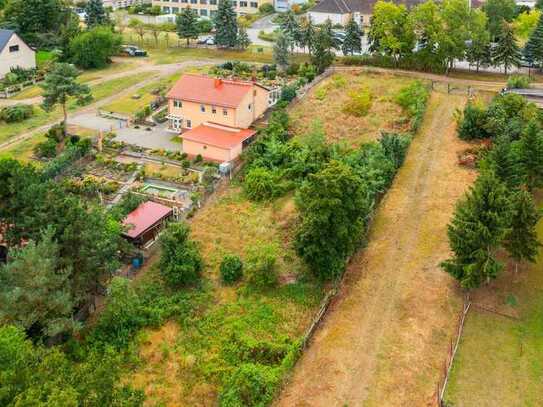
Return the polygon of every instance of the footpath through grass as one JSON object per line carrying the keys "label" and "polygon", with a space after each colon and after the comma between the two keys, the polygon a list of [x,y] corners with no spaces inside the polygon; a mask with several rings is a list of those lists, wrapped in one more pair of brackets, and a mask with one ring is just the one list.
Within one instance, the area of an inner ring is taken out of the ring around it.
{"label": "footpath through grass", "polygon": [[[541,250],[537,264],[524,266],[517,275],[510,271],[502,275],[488,287],[479,290],[474,296],[474,301],[487,303],[505,313],[519,316],[518,320],[509,319],[502,316],[472,308],[467,318],[464,331],[452,370],[445,397],[448,405],[459,407],[476,406],[480,407],[509,406],[543,406],[543,252]],[[543,220],[538,225],[539,239],[543,242]],[[539,202],[543,202],[543,194],[539,194]]]}

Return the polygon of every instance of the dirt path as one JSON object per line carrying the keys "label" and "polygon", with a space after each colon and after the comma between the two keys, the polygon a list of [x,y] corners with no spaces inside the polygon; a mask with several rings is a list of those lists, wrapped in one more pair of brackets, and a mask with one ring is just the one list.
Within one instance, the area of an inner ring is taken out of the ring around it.
{"label": "dirt path", "polygon": [[433,92],[428,111],[420,133],[413,142],[406,161],[378,211],[372,228],[369,246],[355,256],[349,267],[341,293],[309,347],[295,368],[293,376],[277,402],[276,406],[350,406],[417,406],[432,405],[432,397],[445,356],[454,325],[453,321],[460,307],[460,298],[451,279],[439,269],[438,263],[448,256],[446,227],[456,201],[475,178],[475,173],[456,166],[456,152],[465,146],[455,137],[455,126],[452,116],[455,108],[463,106],[466,98]]}
{"label": "dirt path", "polygon": [[[94,113],[101,107],[106,105],[119,98],[132,93],[141,88],[163,77],[169,76],[182,69],[193,66],[200,66],[207,65],[211,62],[207,60],[199,60],[152,67],[155,69],[141,71],[142,81],[134,85],[127,88],[120,92],[92,103],[79,109],[74,112],[69,113],[68,122],[75,117],[82,114]],[[53,125],[61,122],[61,119],[51,121],[46,124],[12,138],[0,144],[0,151],[4,150],[13,145],[33,137],[37,134],[45,132]],[[98,83],[133,75],[135,71],[130,71],[102,77]]]}

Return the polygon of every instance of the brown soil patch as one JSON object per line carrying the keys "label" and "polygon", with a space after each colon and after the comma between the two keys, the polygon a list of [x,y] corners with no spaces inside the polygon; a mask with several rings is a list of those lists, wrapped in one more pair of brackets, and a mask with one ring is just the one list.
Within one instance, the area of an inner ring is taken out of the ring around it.
{"label": "brown soil patch", "polygon": [[296,367],[290,382],[277,402],[276,406],[417,406],[432,405],[432,398],[443,364],[461,301],[454,282],[437,265],[449,255],[446,227],[457,200],[474,180],[476,174],[457,165],[456,152],[467,146],[456,137],[453,113],[466,102],[464,97],[433,92],[423,127],[411,146],[406,162],[379,208],[372,228],[368,247],[357,254],[351,262],[339,297]]}

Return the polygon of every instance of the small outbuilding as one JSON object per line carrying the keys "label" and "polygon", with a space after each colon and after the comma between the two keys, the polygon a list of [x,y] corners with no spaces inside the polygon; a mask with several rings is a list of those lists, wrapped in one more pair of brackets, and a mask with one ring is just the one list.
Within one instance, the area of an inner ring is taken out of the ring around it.
{"label": "small outbuilding", "polygon": [[147,201],[138,206],[135,210],[128,214],[123,223],[127,228],[123,235],[130,242],[139,247],[147,246],[151,242],[156,240],[160,232],[164,226],[173,216],[173,209],[167,206],[151,201]]}

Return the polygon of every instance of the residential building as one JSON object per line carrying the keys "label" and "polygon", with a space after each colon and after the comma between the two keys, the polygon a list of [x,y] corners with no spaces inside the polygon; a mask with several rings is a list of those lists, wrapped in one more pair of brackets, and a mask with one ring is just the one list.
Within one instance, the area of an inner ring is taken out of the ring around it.
{"label": "residential building", "polygon": [[248,128],[271,106],[276,103],[279,97],[279,90],[271,90],[255,82],[235,80],[220,79],[202,75],[184,74],[168,94],[169,129],[180,134],[183,141],[183,151],[191,156],[201,155],[206,159],[220,162],[233,160],[237,158],[245,146],[249,143],[256,132]]}
{"label": "residential building", "polygon": [[[322,0],[308,11],[308,15],[316,25],[323,24],[327,19],[331,20],[333,24],[346,25],[352,17],[361,26],[369,26],[371,17],[373,12],[373,8],[377,0]],[[424,1],[422,0],[404,0],[393,2],[405,4],[409,8]]]}
{"label": "residential building", "polygon": [[103,0],[103,5],[107,8],[111,8],[112,10],[116,10],[126,8],[133,6],[138,5],[149,3],[150,5],[151,1],[152,0]]}
{"label": "residential building", "polygon": [[[213,18],[216,14],[219,0],[152,0],[152,6],[159,6],[164,14],[175,14],[179,13],[181,9],[186,8],[190,6],[201,18]],[[234,9],[238,16],[257,13],[260,6],[265,3],[272,3],[272,0],[233,0]]]}
{"label": "residential building", "polygon": [[20,67],[26,69],[35,68],[36,64],[35,51],[31,48],[19,37],[15,31],[11,30],[0,29],[0,78],[3,78],[13,68]]}
{"label": "residential building", "polygon": [[286,12],[291,9],[292,9],[292,6],[305,4],[308,0],[275,0],[274,3],[274,7],[277,12]]}

